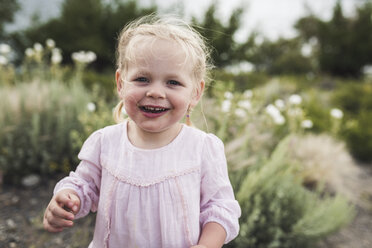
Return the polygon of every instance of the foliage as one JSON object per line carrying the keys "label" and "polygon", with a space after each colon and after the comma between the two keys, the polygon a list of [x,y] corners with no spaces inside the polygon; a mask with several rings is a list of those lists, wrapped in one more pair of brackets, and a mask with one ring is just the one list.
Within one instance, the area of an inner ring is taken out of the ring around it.
{"label": "foliage", "polygon": [[15,0],[0,0],[0,7],[1,5],[0,12],[0,39],[4,38],[5,34],[4,33],[4,24],[14,21],[13,20],[15,12],[19,9],[19,3]]}
{"label": "foliage", "polygon": [[288,151],[293,148],[290,143],[290,137],[282,141],[278,146],[267,163],[257,170],[250,173],[245,178],[237,196],[242,208],[241,227],[240,236],[233,242],[238,247],[279,247],[283,248],[288,247],[312,247],[316,241],[346,224],[353,218],[353,209],[348,204],[346,200],[339,196],[334,197],[324,196],[322,199],[317,193],[308,191],[301,185],[301,181],[294,175],[298,168],[295,164],[291,164],[286,158]]}
{"label": "foliage", "polygon": [[1,86],[0,123],[0,142],[1,146],[0,155],[0,167],[4,174],[5,182],[18,182],[24,176],[31,173],[35,173],[43,175],[50,175],[57,172],[66,172],[74,168],[77,162],[76,157],[78,150],[72,147],[70,132],[75,129],[81,135],[83,128],[77,117],[85,111],[87,103],[90,101],[90,97],[84,88],[77,84],[68,86],[57,81],[46,82],[40,81],[31,82],[19,83],[16,88],[13,87]]}
{"label": "foliage", "polygon": [[[241,235],[230,245],[237,247],[307,247],[344,225],[352,218],[352,209],[343,198],[337,195],[333,197],[329,196],[327,190],[322,191],[306,188],[310,179],[322,181],[322,173],[309,172],[307,163],[315,161],[320,150],[311,153],[309,148],[302,146],[304,154],[290,152],[295,149],[293,140],[283,138],[291,134],[306,134],[318,126],[318,132],[327,131],[337,135],[342,119],[333,120],[329,115],[330,108],[329,95],[319,90],[311,91],[307,81],[299,77],[288,77],[284,76],[270,79],[263,74],[250,73],[237,75],[216,71],[217,79],[200,105],[192,114],[192,119],[197,126],[220,137],[225,143],[231,181],[243,210],[241,221]],[[112,111],[115,100],[109,96],[116,86],[110,76],[102,75],[87,70],[87,59],[74,59],[75,68],[65,67],[53,62],[53,48],[42,48],[41,44],[36,45],[26,58],[12,83],[5,83],[0,86],[0,97],[5,100],[0,104],[0,170],[4,173],[6,182],[18,182],[22,176],[31,173],[38,173],[46,176],[59,172],[65,173],[75,168],[78,162],[76,156],[86,138],[94,131],[104,126],[112,124]],[[309,119],[319,112],[319,119],[325,118],[324,124],[317,124]],[[238,78],[245,85],[240,88],[235,82]],[[257,82],[243,82],[257,77]],[[318,168],[331,163],[323,161]],[[307,161],[307,155],[313,156]],[[301,147],[297,142],[296,149]],[[339,193],[337,189],[331,193]]]}
{"label": "foliage", "polygon": [[362,161],[367,162],[372,161],[372,157],[371,153],[372,149],[372,112],[362,111],[357,115],[355,119],[349,120],[346,124],[343,135],[347,143],[350,150],[354,157]]}
{"label": "foliage", "polygon": [[254,64],[255,70],[260,71],[264,71],[270,75],[291,74],[305,74],[310,72],[314,70],[311,59],[305,56],[301,53],[302,45],[303,47],[302,41],[298,38],[289,39],[285,39],[281,38],[276,41],[265,40],[263,43],[256,47],[249,57],[249,60]]}
{"label": "foliage", "polygon": [[265,73],[261,72],[246,72],[234,73],[221,69],[215,69],[212,73],[213,82],[211,86],[206,89],[213,91],[214,87],[214,84],[218,84],[218,82],[223,82],[225,85],[228,81],[232,83],[232,91],[237,92],[243,92],[246,90],[261,86],[265,84],[269,80],[269,76]]}
{"label": "foliage", "polygon": [[[60,46],[64,52],[68,54],[80,50],[89,50],[94,51],[97,55],[97,61],[94,65],[96,69],[112,68],[115,61],[115,55],[116,39],[120,31],[125,24],[139,17],[157,11],[154,6],[147,8],[140,8],[138,3],[132,0],[128,1],[111,1],[107,4],[100,0],[83,0],[79,1],[69,0],[65,0],[62,7],[61,16],[50,20],[47,22],[32,27],[27,30],[13,34],[12,37],[18,51],[23,51],[34,43],[43,41],[50,38],[54,39]],[[71,58],[65,56],[64,62],[71,62]]]}
{"label": "foliage", "polygon": [[224,25],[221,21],[219,17],[217,17],[217,5],[214,1],[207,10],[204,15],[203,19],[199,21],[195,18],[193,18],[192,22],[196,29],[205,37],[208,42],[213,48],[211,55],[214,63],[218,67],[222,67],[232,63],[241,61],[245,59],[243,55],[246,49],[253,45],[253,39],[252,38],[253,36],[244,43],[240,44],[235,41],[234,36],[240,27],[241,18],[243,13],[243,8],[238,8],[234,9],[230,17],[229,16],[228,24]]}
{"label": "foliage", "polygon": [[372,161],[372,97],[371,99],[372,91],[372,86],[369,82],[363,83],[359,83],[352,82],[343,85],[334,93],[333,101],[343,109],[345,113],[345,123],[344,123],[341,135],[346,141],[349,148],[353,155],[358,159],[364,161]]}
{"label": "foliage", "polygon": [[290,141],[291,147],[295,147],[295,149],[287,149],[286,158],[289,163],[295,163],[299,164],[296,174],[302,179],[302,183],[306,188],[324,193],[336,194],[340,194],[345,197],[351,202],[357,205],[369,208],[368,200],[362,197],[364,195],[372,194],[372,190],[367,187],[367,179],[362,176],[363,172],[362,168],[358,167],[348,151],[344,142],[326,133],[320,134],[314,134],[308,133],[304,135],[299,134],[291,135]]}
{"label": "foliage", "polygon": [[[26,52],[27,56],[19,70],[19,74],[9,73],[7,68],[13,68],[13,65],[0,66],[1,77],[0,94],[2,101],[0,105],[0,170],[4,177],[6,183],[18,183],[23,176],[32,173],[36,173],[46,176],[61,172],[65,173],[75,168],[77,164],[77,154],[81,147],[82,143],[92,131],[88,121],[94,121],[94,127],[100,128],[99,124],[107,124],[101,116],[87,120],[87,114],[98,109],[92,101],[102,95],[102,86],[97,83],[95,87],[90,83],[93,94],[83,87],[82,80],[83,70],[88,62],[87,58],[81,57],[76,60],[75,69],[63,67],[59,64],[61,60],[60,50],[55,47],[54,41],[48,40],[45,49],[40,43],[36,43],[33,49],[29,48]],[[101,105],[109,106],[101,103],[105,99],[95,101]],[[108,114],[112,111],[103,108]]]}
{"label": "foliage", "polygon": [[99,98],[103,99],[107,102],[112,102],[112,101],[117,99],[116,95],[117,95],[115,78],[114,77],[115,73],[114,71],[110,71],[104,72],[99,73],[93,70],[85,70],[82,75],[82,82],[85,87],[90,90],[100,91],[99,92]]}
{"label": "foliage", "polygon": [[355,17],[348,18],[344,16],[340,0],[336,2],[333,12],[332,20],[324,21],[314,15],[310,15],[297,20],[296,27],[305,41],[316,41],[315,49],[318,62],[322,72],[338,76],[348,76],[357,77],[361,76],[363,66],[367,65],[372,63],[371,57],[372,53],[372,49],[370,45],[372,42],[372,19],[370,18],[372,13],[372,1],[364,1],[364,4],[357,8]]}

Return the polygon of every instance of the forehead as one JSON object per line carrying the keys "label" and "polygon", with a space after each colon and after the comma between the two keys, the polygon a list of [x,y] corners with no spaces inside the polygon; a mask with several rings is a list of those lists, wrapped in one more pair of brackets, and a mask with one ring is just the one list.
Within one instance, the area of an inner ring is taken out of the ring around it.
{"label": "forehead", "polygon": [[146,65],[152,61],[156,60],[158,62],[167,62],[180,69],[192,70],[192,62],[189,57],[187,51],[183,45],[176,41],[171,39],[167,39],[150,36],[139,35],[132,39],[128,47],[128,64]]}

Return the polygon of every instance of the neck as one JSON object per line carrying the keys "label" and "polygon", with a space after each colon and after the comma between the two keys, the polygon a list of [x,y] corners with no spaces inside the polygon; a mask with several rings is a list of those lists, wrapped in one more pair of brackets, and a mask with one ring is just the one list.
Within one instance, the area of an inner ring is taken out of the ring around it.
{"label": "neck", "polygon": [[172,142],[178,135],[182,128],[182,124],[177,123],[168,129],[163,131],[157,132],[148,132],[140,128],[131,120],[129,120],[127,126],[127,135],[130,142],[135,146],[139,148],[146,149],[154,149],[162,147]]}

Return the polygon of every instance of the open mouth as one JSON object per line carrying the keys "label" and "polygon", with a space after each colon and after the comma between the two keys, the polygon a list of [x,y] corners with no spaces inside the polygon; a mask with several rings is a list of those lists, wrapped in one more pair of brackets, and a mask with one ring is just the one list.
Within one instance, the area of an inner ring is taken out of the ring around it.
{"label": "open mouth", "polygon": [[140,109],[145,112],[150,113],[161,113],[166,111],[170,109],[166,108],[159,107],[145,106],[139,106]]}

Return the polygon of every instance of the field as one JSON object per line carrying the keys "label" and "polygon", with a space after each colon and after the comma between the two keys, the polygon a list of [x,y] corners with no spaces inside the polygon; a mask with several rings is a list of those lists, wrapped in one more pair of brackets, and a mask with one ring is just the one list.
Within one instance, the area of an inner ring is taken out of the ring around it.
{"label": "field", "polygon": [[[217,69],[201,103],[192,113],[191,119],[196,127],[215,134],[224,142],[230,177],[237,199],[242,207],[241,228],[239,236],[225,247],[289,247],[315,247],[324,248],[353,247],[358,248],[371,247],[372,209],[372,141],[371,115],[372,103],[369,96],[372,91],[371,79],[349,81],[322,76],[299,75],[295,76],[273,76],[251,73],[234,74]],[[117,101],[113,76],[95,72],[87,69],[88,64],[96,58],[91,52],[83,52],[75,58],[74,66],[61,65],[56,51],[38,45],[18,68],[10,64],[0,65],[0,178],[0,247],[85,247],[91,240],[94,223],[94,215],[76,222],[76,227],[59,234],[49,234],[42,229],[43,212],[52,195],[53,188],[57,180],[76,168],[77,156],[83,142],[93,131],[113,123],[112,111]],[[36,184],[24,182],[33,177]]]}

